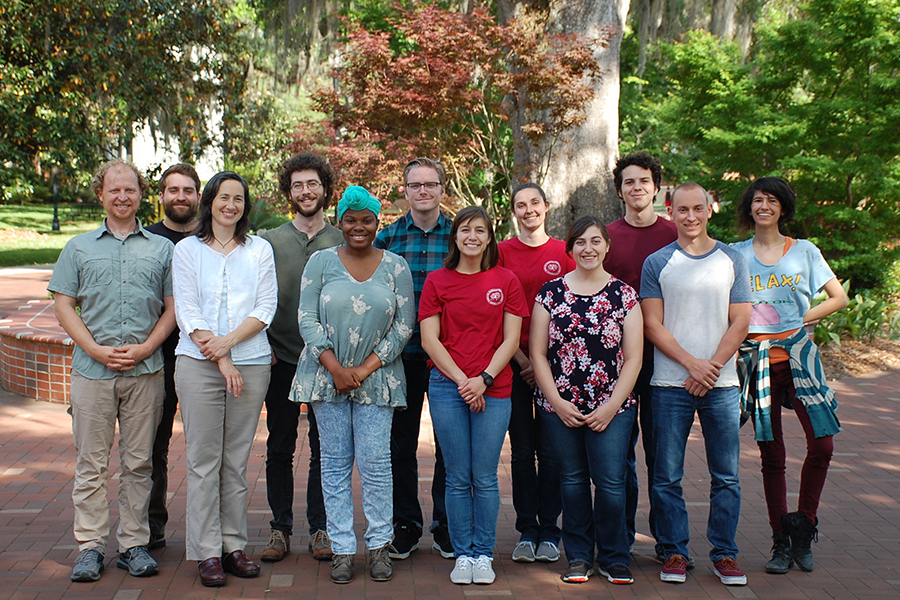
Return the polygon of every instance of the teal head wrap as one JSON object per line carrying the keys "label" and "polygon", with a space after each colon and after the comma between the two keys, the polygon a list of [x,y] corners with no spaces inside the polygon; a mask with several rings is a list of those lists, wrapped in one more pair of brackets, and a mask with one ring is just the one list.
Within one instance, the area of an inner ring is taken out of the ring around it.
{"label": "teal head wrap", "polygon": [[381,202],[373,196],[363,186],[349,186],[344,192],[341,197],[337,207],[339,221],[347,209],[356,210],[361,210],[368,209],[377,216],[380,214],[381,206]]}

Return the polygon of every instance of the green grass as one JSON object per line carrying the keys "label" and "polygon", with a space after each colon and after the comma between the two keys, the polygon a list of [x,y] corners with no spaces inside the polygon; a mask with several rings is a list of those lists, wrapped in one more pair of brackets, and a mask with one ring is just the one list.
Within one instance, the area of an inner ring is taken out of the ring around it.
{"label": "green grass", "polygon": [[0,205],[0,267],[55,263],[59,254],[67,241],[77,234],[92,230],[99,226],[101,218],[75,214],[69,206],[61,205],[59,209],[60,232],[52,232],[53,206],[13,205]]}

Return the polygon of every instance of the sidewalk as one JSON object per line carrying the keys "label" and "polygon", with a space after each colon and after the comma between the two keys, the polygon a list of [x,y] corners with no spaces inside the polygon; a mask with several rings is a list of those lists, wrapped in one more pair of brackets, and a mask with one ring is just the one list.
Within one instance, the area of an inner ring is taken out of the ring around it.
{"label": "sidewalk", "polygon": [[[0,391],[0,600],[54,600],[64,598],[131,600],[230,598],[368,598],[464,598],[487,597],[546,600],[576,598],[809,598],[813,599],[900,598],[900,372],[836,382],[844,430],[836,439],[836,452],[820,510],[821,532],[815,547],[816,571],[807,575],[795,569],[783,577],[763,573],[770,546],[757,453],[750,428],[743,429],[741,467],[743,507],[738,536],[741,565],[749,577],[749,586],[727,588],[718,582],[706,557],[705,523],[708,506],[708,480],[698,425],[689,443],[684,483],[692,525],[691,547],[698,564],[682,585],[660,583],[651,539],[641,534],[635,547],[632,568],[636,580],[633,586],[613,586],[599,576],[580,586],[560,583],[564,563],[519,565],[508,559],[517,539],[511,502],[508,445],[500,462],[501,505],[495,563],[497,580],[492,586],[455,586],[448,581],[452,562],[430,552],[431,537],[426,534],[409,560],[395,562],[394,579],[387,583],[373,583],[364,576],[361,553],[357,555],[356,581],[340,587],[329,582],[330,564],[315,562],[306,551],[304,511],[307,447],[299,447],[295,514],[299,522],[289,558],[277,564],[263,563],[261,577],[245,581],[230,576],[227,586],[217,590],[200,587],[195,563],[184,561],[185,460],[180,415],[176,423],[170,458],[170,517],[168,548],[153,553],[160,563],[160,575],[143,580],[115,568],[114,537],[106,556],[106,570],[98,583],[70,583],[69,577],[77,549],[71,532],[73,515],[71,496],[74,461],[70,419],[63,406],[32,401]],[[261,422],[250,460],[249,554],[257,558],[269,534],[265,488],[265,425]],[[789,501],[795,503],[803,436],[795,418],[784,419],[789,447]],[[432,468],[430,424],[426,423],[420,443],[421,498],[427,515],[431,512],[428,484]],[[637,527],[646,533],[647,511],[646,493],[643,489]],[[364,529],[356,475],[357,533]],[[109,471],[118,473],[118,455],[114,450]],[[110,482],[110,499],[116,497],[117,477]],[[114,530],[118,511],[114,500],[111,507]]]}
{"label": "sidewalk", "polygon": [[4,288],[0,296],[0,318],[7,317],[21,306],[28,304],[28,301],[37,299],[48,298],[47,285],[52,273],[53,265],[36,265],[36,266],[0,268],[0,282]]}

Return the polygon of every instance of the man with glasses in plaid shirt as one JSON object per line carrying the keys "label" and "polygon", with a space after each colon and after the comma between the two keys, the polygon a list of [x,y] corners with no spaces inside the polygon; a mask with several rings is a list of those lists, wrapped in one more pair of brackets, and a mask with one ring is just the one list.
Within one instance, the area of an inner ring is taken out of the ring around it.
{"label": "man with glasses in plaid shirt", "polygon": [[[377,234],[375,246],[399,254],[407,260],[413,275],[417,311],[424,282],[429,273],[442,267],[442,261],[448,250],[452,221],[440,212],[440,204],[445,192],[446,171],[440,162],[426,158],[416,158],[407,164],[404,171],[404,193],[409,206],[407,214]],[[393,474],[394,552],[389,555],[395,559],[405,559],[417,548],[423,525],[423,515],[418,499],[418,471],[416,454],[424,396],[428,386],[427,356],[421,346],[418,324],[402,355],[407,382],[407,409],[394,414],[391,438],[392,470]],[[433,548],[445,558],[455,558],[447,527],[447,518],[444,506],[445,476],[442,454],[435,438],[436,460],[431,492],[434,505],[433,521],[431,528],[434,541]]]}

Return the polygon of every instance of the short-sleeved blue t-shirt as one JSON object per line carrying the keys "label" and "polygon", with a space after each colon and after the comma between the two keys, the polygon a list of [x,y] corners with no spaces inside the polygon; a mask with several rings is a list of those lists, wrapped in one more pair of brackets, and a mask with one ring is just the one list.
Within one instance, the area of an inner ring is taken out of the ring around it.
{"label": "short-sleeved blue t-shirt", "polygon": [[799,240],[773,265],[762,264],[753,251],[753,239],[732,244],[745,258],[749,268],[752,303],[750,334],[769,334],[795,330],[803,326],[803,316],[810,308],[812,298],[835,276],[818,248],[808,240]]}

